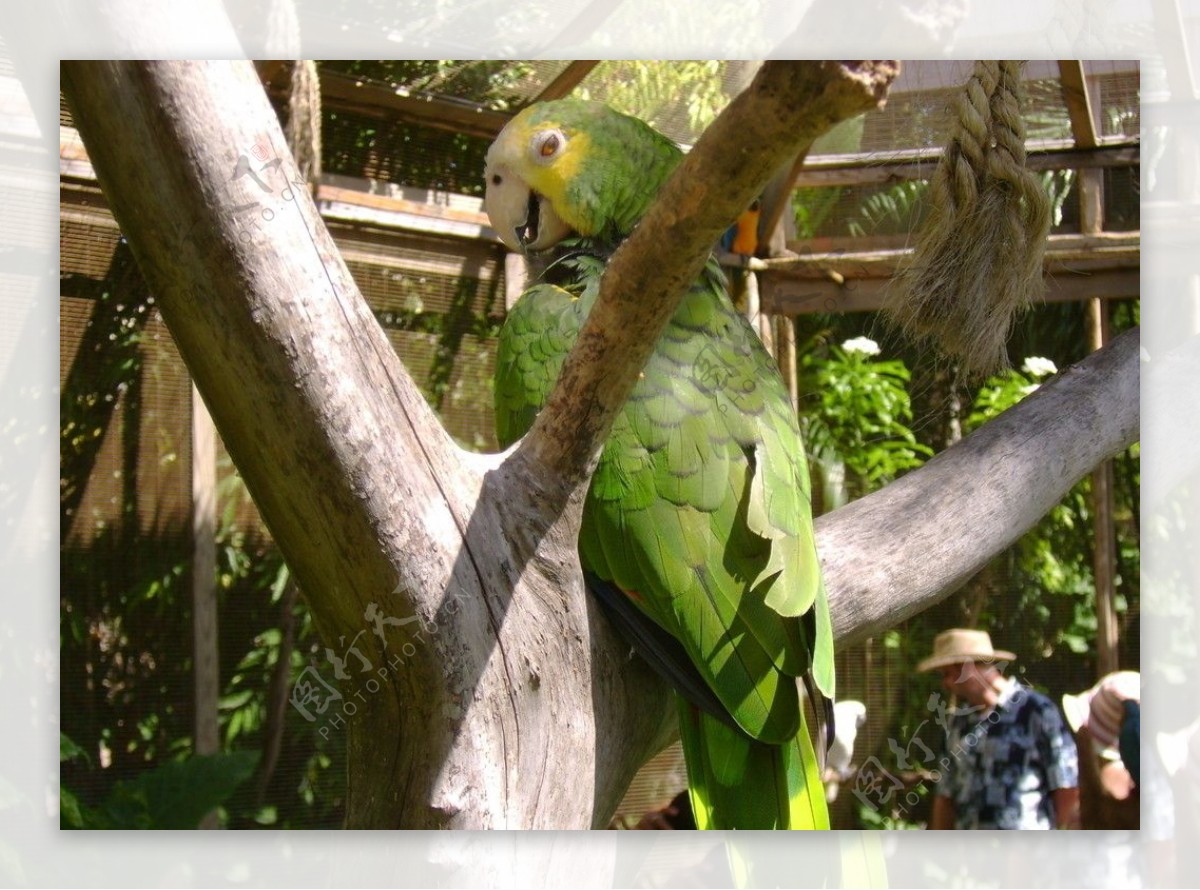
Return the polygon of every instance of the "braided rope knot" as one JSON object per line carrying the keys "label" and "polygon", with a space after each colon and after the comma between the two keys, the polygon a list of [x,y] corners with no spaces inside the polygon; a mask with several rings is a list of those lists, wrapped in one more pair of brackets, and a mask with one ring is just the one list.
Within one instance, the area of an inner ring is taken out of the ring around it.
{"label": "braided rope knot", "polygon": [[1050,202],[1039,180],[1026,166],[1025,129],[1021,115],[1022,93],[1020,61],[979,61],[957,100],[955,130],[929,185],[929,217],[908,264],[899,271],[887,310],[910,337],[933,341],[968,374],[982,376],[1007,366],[1006,344],[1015,316],[1042,292],[1042,260],[1051,221]]}

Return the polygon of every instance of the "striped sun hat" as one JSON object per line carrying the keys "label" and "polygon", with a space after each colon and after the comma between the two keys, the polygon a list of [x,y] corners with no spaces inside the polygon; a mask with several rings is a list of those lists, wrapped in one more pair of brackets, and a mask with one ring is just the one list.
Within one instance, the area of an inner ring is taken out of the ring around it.
{"label": "striped sun hat", "polygon": [[1140,674],[1133,671],[1121,671],[1106,675],[1094,686],[1077,695],[1065,694],[1062,699],[1063,709],[1068,722],[1075,732],[1085,725],[1100,749],[1103,756],[1114,759],[1118,757],[1117,740],[1123,717],[1123,702],[1129,700],[1140,701]]}

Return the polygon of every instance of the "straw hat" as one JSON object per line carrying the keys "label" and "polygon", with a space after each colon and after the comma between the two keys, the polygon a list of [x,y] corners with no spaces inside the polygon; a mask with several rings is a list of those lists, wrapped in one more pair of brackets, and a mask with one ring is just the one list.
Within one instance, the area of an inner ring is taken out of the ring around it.
{"label": "straw hat", "polygon": [[934,640],[933,653],[918,664],[917,670],[921,672],[938,669],[947,665],[968,662],[982,662],[1013,661],[1016,657],[1014,653],[1004,650],[994,649],[988,633],[983,631],[957,628],[942,632]]}
{"label": "straw hat", "polygon": [[1124,715],[1123,703],[1128,700],[1140,701],[1140,673],[1132,671],[1122,671],[1108,674],[1092,687],[1076,695],[1064,694],[1062,700],[1064,714],[1073,731],[1077,731],[1085,725],[1104,757],[1117,757],[1116,745]]}

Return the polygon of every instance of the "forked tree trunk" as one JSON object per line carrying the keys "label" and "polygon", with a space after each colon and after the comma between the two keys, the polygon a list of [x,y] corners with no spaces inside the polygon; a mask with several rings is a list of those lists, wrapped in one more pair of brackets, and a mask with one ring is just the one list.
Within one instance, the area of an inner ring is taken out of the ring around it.
{"label": "forked tree trunk", "polygon": [[[505,455],[477,456],[458,450],[431,412],[360,295],[292,165],[276,120],[249,63],[68,62],[62,84],[104,190],[232,456],[311,606],[314,619],[345,679],[336,688],[330,671],[302,675],[293,699],[324,733],[346,732],[349,760],[348,827],[583,828],[606,824],[635,770],[671,733],[669,694],[595,611],[582,587],[576,553],[581,499],[602,441],[666,320],[723,228],[759,192],[766,177],[837,120],[877,105],[896,72],[894,63],[767,63],[685,160],[645,221],[614,258],[598,301],[550,403],[527,438]],[[860,636],[933,603],[1030,525],[1094,464],[1137,438],[1137,339],[1125,338],[1062,378],[928,467],[822,521],[819,536],[840,641]]]}

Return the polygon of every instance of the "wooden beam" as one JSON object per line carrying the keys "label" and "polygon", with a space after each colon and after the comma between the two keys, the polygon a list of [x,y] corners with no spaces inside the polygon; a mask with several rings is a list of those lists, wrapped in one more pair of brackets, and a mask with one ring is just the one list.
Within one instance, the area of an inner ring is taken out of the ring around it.
{"label": "wooden beam", "polygon": [[[326,174],[318,188],[316,199],[320,211],[327,222],[339,220],[391,229],[400,229],[434,235],[480,240],[495,244],[500,243],[483,208],[482,199],[448,192],[399,186],[346,176]],[[64,208],[84,208],[77,212],[89,213],[88,224],[115,225],[110,215],[90,212],[94,209],[107,210],[107,201],[96,183],[94,171],[80,143],[67,138],[60,146],[60,201]],[[67,218],[77,211],[64,209]]]}
{"label": "wooden beam", "polygon": [[1067,107],[1076,146],[1084,149],[1095,148],[1099,143],[1092,107],[1082,61],[1078,60],[1060,60],[1058,63],[1063,97]]}
{"label": "wooden beam", "polygon": [[[881,310],[890,292],[891,279],[887,277],[848,279],[841,285],[831,280],[791,278],[761,272],[761,307],[764,312],[794,315],[817,313],[837,313]],[[1140,298],[1140,269],[1127,267],[1100,271],[1049,270],[1045,277],[1044,302],[1085,301],[1093,296],[1103,300]]]}
{"label": "wooden beam", "polygon": [[[787,268],[790,263],[804,262],[819,257],[854,257],[892,251],[903,251],[912,244],[912,233],[853,236],[828,236],[790,241],[787,246],[794,256],[769,260],[754,259],[759,270]],[[1084,235],[1071,233],[1051,235],[1047,248],[1056,255],[1081,252],[1085,256],[1096,250],[1108,251],[1125,249],[1136,251],[1140,246],[1140,232],[1135,230],[1126,232],[1101,232],[1095,235]]]}
{"label": "wooden beam", "polygon": [[398,89],[337,73],[321,70],[320,81],[323,107],[328,110],[351,112],[385,120],[396,120],[433,128],[490,139],[496,135],[510,119],[510,115],[471,102]]}
{"label": "wooden beam", "polygon": [[[830,239],[830,250],[816,253],[809,245],[813,242],[793,242],[793,246],[801,255],[763,261],[765,275],[790,278],[848,280],[891,277],[912,252],[910,248],[898,247],[861,251],[851,249],[856,239]],[[1054,235],[1049,238],[1044,260],[1048,269],[1089,270],[1137,267],[1140,263],[1140,231],[1089,235]]]}
{"label": "wooden beam", "polygon": [[339,220],[369,224],[384,228],[395,228],[435,235],[500,243],[483,211],[472,209],[462,201],[457,207],[441,200],[445,193],[430,192],[424,193],[425,200],[417,200],[417,196],[402,192],[404,197],[374,194],[359,190],[321,184],[317,189],[317,206],[326,221]]}
{"label": "wooden beam", "polygon": [[[1119,663],[1118,651],[1119,639],[1115,605],[1117,561],[1114,520],[1115,506],[1112,460],[1105,460],[1092,473],[1093,530],[1094,542],[1093,566],[1097,623],[1097,676],[1101,677],[1118,669]],[[1088,332],[1092,352],[1101,349],[1109,338],[1107,310],[1100,300],[1094,297],[1088,301]]]}
{"label": "wooden beam", "polygon": [[776,231],[779,227],[786,211],[791,208],[791,198],[796,186],[797,179],[803,167],[809,150],[805,149],[799,153],[787,167],[780,170],[768,184],[764,192],[758,230],[758,256],[771,256],[776,254],[775,245],[784,246],[784,236]]}
{"label": "wooden beam", "polygon": [[[896,181],[926,179],[930,178],[940,158],[940,150],[924,150],[890,153],[886,156],[859,154],[810,158],[794,180],[797,187],[831,187],[835,186],[885,184]],[[1036,172],[1049,170],[1124,167],[1137,166],[1140,162],[1140,148],[1136,145],[1105,146],[1087,150],[1078,150],[1060,145],[1052,148],[1031,149],[1027,161],[1028,168]]]}
{"label": "wooden beam", "polygon": [[594,69],[598,62],[593,60],[583,61],[573,61],[542,90],[530,103],[548,101],[565,97]]}

